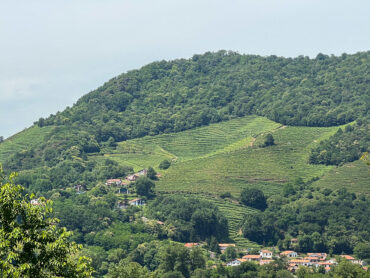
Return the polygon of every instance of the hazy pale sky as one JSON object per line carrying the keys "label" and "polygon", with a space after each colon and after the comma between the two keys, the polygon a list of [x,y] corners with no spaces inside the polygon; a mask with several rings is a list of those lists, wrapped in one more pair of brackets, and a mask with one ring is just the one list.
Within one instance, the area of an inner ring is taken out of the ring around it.
{"label": "hazy pale sky", "polygon": [[246,54],[290,56],[307,55],[313,57],[318,53],[332,54],[353,53],[370,49],[370,0],[189,0],[52,0],[0,0],[0,135],[7,137],[29,126],[40,117],[45,117],[75,103],[78,98],[101,85],[111,78],[128,70],[138,68],[148,63],[163,59],[188,58],[195,54],[224,49]]}

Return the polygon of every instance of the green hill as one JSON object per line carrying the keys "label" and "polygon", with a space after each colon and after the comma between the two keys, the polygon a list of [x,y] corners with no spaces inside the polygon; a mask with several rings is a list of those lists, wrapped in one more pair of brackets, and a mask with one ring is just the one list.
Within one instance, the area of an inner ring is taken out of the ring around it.
{"label": "green hill", "polygon": [[[129,172],[152,166],[157,170],[159,163],[165,159],[172,160],[172,165],[168,170],[160,171],[162,175],[156,186],[157,192],[162,193],[204,194],[214,197],[229,191],[236,199],[242,189],[251,186],[260,188],[268,195],[281,192],[283,185],[301,177],[305,181],[317,180],[312,186],[329,187],[345,186],[360,192],[368,192],[366,166],[357,162],[340,167],[308,164],[311,149],[315,148],[320,155],[319,143],[336,133],[339,126],[368,116],[369,91],[367,84],[370,77],[367,69],[370,59],[370,52],[363,52],[352,55],[328,56],[320,54],[314,59],[306,57],[288,58],[269,56],[241,55],[234,52],[221,51],[196,55],[189,59],[156,62],[113,78],[98,89],[85,95],[75,105],[45,119],[41,119],[32,127],[0,143],[0,159],[6,171],[21,171],[20,181],[32,191],[42,195],[51,189],[64,188],[77,183],[87,184],[92,187],[110,177],[120,177]],[[275,145],[261,148],[264,138],[270,132],[275,140]],[[326,144],[337,145],[338,137]],[[353,143],[348,135],[348,145]]]}

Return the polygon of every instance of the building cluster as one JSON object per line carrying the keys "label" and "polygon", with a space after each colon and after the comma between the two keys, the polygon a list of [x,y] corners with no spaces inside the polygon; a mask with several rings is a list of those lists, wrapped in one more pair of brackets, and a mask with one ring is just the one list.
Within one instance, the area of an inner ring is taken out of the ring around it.
{"label": "building cluster", "polygon": [[108,179],[105,184],[108,186],[126,186],[130,184],[128,183],[135,182],[139,177],[143,176],[146,176],[147,174],[147,169],[142,169],[136,173],[126,176],[124,180],[118,179]]}
{"label": "building cluster", "polygon": [[[333,266],[337,264],[336,259],[328,259],[327,253],[307,253],[307,255],[299,254],[297,252],[289,250],[284,251],[278,254],[274,254],[269,250],[263,249],[259,251],[259,254],[248,254],[240,258],[234,260],[227,263],[227,266],[237,266],[244,262],[249,261],[255,262],[261,265],[270,263],[274,261],[274,258],[286,258],[288,261],[288,270],[294,273],[300,266],[311,267],[315,267],[317,268],[321,266],[325,268],[326,272],[330,271]],[[355,264],[364,265],[362,261],[348,255],[340,255],[345,259]]]}

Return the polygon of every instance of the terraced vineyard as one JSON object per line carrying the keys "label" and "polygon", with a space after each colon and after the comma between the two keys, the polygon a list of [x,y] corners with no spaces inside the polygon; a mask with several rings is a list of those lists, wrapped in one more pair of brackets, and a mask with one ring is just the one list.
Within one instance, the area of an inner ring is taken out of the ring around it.
{"label": "terraced vineyard", "polygon": [[312,184],[313,187],[328,188],[335,190],[344,186],[347,190],[352,192],[363,193],[370,196],[370,170],[368,165],[362,160],[351,162],[339,167],[334,168],[317,181]]}
{"label": "terraced vineyard", "polygon": [[[262,117],[248,116],[187,131],[171,134],[152,136],[121,142],[115,152],[104,155],[116,160],[123,165],[131,165],[135,171],[152,165],[155,169],[163,159],[170,159],[174,162],[169,169],[161,172],[163,177],[157,183],[157,191],[162,192],[212,193],[218,195],[224,192],[229,192],[237,197],[243,187],[257,186],[269,194],[281,191],[281,185],[298,177],[302,177],[306,181],[316,177],[320,177],[333,168],[332,166],[316,165],[311,165],[307,163],[311,148],[317,145],[319,141],[327,138],[336,131],[338,127],[321,128],[313,127],[286,127]],[[263,142],[265,133],[273,133],[276,145],[265,148],[259,147]]]}
{"label": "terraced vineyard", "polygon": [[250,116],[242,118],[234,119],[229,121],[215,124],[182,132],[155,136],[147,136],[143,138],[131,140],[119,143],[119,146],[115,152],[106,155],[126,165],[134,166],[135,171],[150,165],[156,168],[163,159],[170,159],[177,162],[183,162],[196,159],[209,157],[218,154],[232,152],[232,151],[249,147],[253,141],[255,137],[264,132],[272,131],[281,125],[262,117]]}
{"label": "terraced vineyard", "polygon": [[258,147],[262,140],[262,136],[258,136],[256,141],[253,147],[247,147],[206,157],[202,157],[195,159],[174,164],[163,176],[159,182],[157,187],[159,191],[187,191],[193,193],[208,193],[219,194],[227,191],[231,193],[237,197],[243,187],[256,186],[262,189],[267,193],[273,193],[277,192],[281,189],[281,185],[298,177],[302,177],[305,180],[321,176],[332,168],[331,166],[317,165],[311,165],[307,163],[309,152],[311,148],[321,140],[331,135],[338,128],[287,127],[272,130],[277,145],[265,148]]}
{"label": "terraced vineyard", "polygon": [[0,143],[0,163],[4,161],[7,157],[13,153],[31,148],[36,146],[40,144],[44,141],[45,136],[50,132],[53,127],[50,126],[41,128],[36,126],[31,127],[25,130],[20,133],[14,135],[6,140],[2,143]]}

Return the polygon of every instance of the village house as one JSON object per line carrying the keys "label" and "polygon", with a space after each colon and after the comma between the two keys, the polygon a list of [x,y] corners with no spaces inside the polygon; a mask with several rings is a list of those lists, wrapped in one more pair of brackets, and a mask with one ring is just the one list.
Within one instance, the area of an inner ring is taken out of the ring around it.
{"label": "village house", "polygon": [[129,189],[122,187],[124,188],[119,188],[118,190],[118,194],[130,194],[130,193]]}
{"label": "village house", "polygon": [[285,250],[287,251],[284,251],[280,253],[280,257],[284,257],[283,256],[290,258],[296,258],[298,256],[297,252],[289,250]]}
{"label": "village house", "polygon": [[309,260],[299,259],[292,259],[294,260],[290,260],[290,264],[294,264],[298,266],[304,266],[308,267],[313,265],[312,264]]}
{"label": "village house", "polygon": [[41,202],[37,199],[33,199],[30,201],[31,205],[37,206],[41,205]]}
{"label": "village house", "polygon": [[362,261],[355,258],[349,255],[340,255],[340,256],[348,261],[349,261],[354,264],[358,264],[362,265],[363,263]]}
{"label": "village house", "polygon": [[297,245],[298,243],[298,239],[297,238],[293,238],[290,240],[290,244],[293,245]]}
{"label": "village house", "polygon": [[319,259],[320,260],[325,260],[327,256],[327,253],[307,253],[307,256],[311,258],[315,257]]}
{"label": "village house", "polygon": [[142,199],[137,198],[137,199],[130,200],[129,203],[131,205],[136,206],[140,206],[145,205],[145,201]]}
{"label": "village house", "polygon": [[221,252],[225,251],[228,247],[234,247],[237,245],[233,244],[220,243],[219,246]]}
{"label": "village house", "polygon": [[244,259],[248,261],[252,261],[259,262],[261,260],[261,256],[259,255],[246,255],[242,257]]}
{"label": "village house", "polygon": [[259,251],[260,256],[263,258],[272,258],[273,254],[272,251],[264,249],[263,249]]}
{"label": "village house", "polygon": [[227,266],[237,266],[241,264],[241,263],[247,261],[244,259],[236,259],[232,261],[228,263],[227,262]]}
{"label": "village house", "polygon": [[325,262],[319,262],[313,265],[316,267],[324,266],[323,267],[325,268],[326,272],[330,271],[331,267],[333,264],[333,263],[327,261]]}
{"label": "village house", "polygon": [[147,174],[147,169],[143,169],[139,171],[139,173],[138,171],[136,175],[141,176],[146,176]]}
{"label": "village house", "polygon": [[136,181],[139,176],[135,174],[131,175],[130,175],[126,177],[126,180],[130,181],[128,182],[132,182]]}
{"label": "village house", "polygon": [[122,183],[121,179],[108,179],[105,184],[109,186],[120,186]]}
{"label": "village house", "polygon": [[266,260],[260,260],[259,263],[261,265],[268,264],[274,262],[274,260],[270,260],[272,259],[268,260],[270,259]]}

